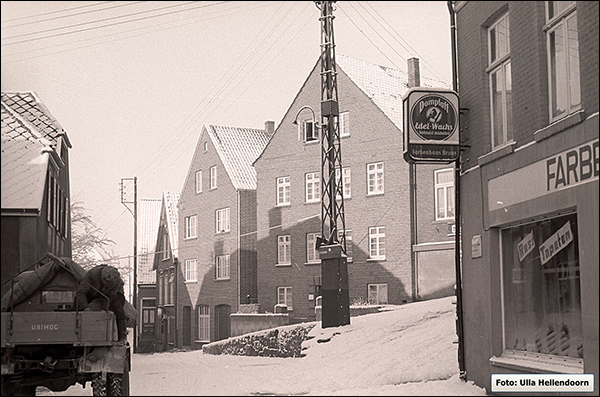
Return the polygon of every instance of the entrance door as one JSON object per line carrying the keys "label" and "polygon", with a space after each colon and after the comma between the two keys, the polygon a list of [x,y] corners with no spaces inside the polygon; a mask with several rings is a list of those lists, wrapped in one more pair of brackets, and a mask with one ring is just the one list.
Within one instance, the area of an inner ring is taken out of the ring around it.
{"label": "entrance door", "polygon": [[217,328],[216,331],[216,340],[220,340],[228,338],[230,335],[230,315],[231,309],[229,305],[219,305],[215,307],[215,323]]}

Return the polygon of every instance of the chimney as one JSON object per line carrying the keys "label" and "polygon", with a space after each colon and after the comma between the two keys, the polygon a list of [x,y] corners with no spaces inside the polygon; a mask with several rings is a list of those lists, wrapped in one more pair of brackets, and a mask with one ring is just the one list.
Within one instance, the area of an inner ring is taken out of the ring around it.
{"label": "chimney", "polygon": [[419,59],[414,57],[407,60],[408,70],[408,87],[411,88],[420,86],[420,78]]}
{"label": "chimney", "polygon": [[269,138],[273,135],[274,131],[274,121],[266,121],[265,124],[265,131]]}

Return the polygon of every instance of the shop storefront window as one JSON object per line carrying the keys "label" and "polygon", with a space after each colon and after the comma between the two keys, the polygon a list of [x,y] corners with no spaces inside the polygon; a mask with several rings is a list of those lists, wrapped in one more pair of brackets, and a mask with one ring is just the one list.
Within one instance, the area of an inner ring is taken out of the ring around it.
{"label": "shop storefront window", "polygon": [[502,271],[504,306],[504,349],[509,350],[569,357],[579,359],[583,358],[583,341],[580,290],[580,269],[579,265],[577,215],[572,214],[509,228],[501,230],[502,246]]}

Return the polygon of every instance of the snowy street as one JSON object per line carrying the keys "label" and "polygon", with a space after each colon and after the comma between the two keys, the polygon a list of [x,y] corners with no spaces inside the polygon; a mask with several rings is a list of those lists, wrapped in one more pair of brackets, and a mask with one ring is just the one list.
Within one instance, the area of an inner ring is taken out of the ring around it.
{"label": "snowy street", "polygon": [[[388,311],[351,318],[351,325],[322,329],[319,322],[309,334],[316,336],[303,344],[305,358],[270,358],[203,354],[202,351],[184,351],[133,355],[131,375],[131,395],[385,395],[485,395],[485,390],[459,378],[455,324],[455,296],[433,300],[413,303],[400,306],[387,306]],[[38,388],[37,395],[93,395],[88,383],[83,390],[79,384],[61,393],[54,393]]]}

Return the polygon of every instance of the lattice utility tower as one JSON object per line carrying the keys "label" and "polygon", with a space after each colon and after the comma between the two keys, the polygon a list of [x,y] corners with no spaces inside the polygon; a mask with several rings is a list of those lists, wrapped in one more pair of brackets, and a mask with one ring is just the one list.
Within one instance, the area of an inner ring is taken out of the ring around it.
{"label": "lattice utility tower", "polygon": [[333,25],[333,1],[315,1],[316,6],[321,10],[321,60],[321,111],[322,139],[321,162],[321,180],[323,184],[321,214],[321,237],[317,242],[322,264],[322,328],[350,324],[348,278],[346,252],[345,224],[339,128],[339,111]]}

